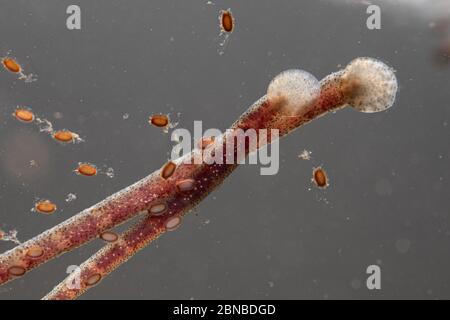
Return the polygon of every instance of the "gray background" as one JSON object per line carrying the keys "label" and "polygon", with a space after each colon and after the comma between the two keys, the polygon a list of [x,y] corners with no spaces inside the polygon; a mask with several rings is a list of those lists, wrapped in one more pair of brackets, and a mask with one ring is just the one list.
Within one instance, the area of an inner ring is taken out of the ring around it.
{"label": "gray background", "polygon": [[[0,1],[0,51],[3,56],[9,49],[28,72],[37,73],[38,81],[27,85],[2,69],[0,79],[0,229],[16,228],[22,241],[40,233],[157,169],[167,158],[172,145],[170,136],[146,124],[149,114],[162,112],[181,113],[179,127],[191,129],[195,120],[203,120],[204,127],[225,129],[254,101],[264,94],[270,79],[287,68],[302,68],[321,78],[360,55],[380,58],[396,68],[401,89],[394,109],[372,116],[347,109],[317,120],[281,141],[281,168],[276,176],[259,176],[259,166],[241,166],[222,187],[200,204],[195,214],[186,216],[180,229],[161,237],[81,298],[86,299],[186,299],[247,298],[304,299],[450,298],[449,217],[449,95],[450,66],[436,64],[433,56],[438,40],[425,21],[416,17],[402,18],[383,10],[382,31],[367,30],[365,6],[338,6],[322,1],[277,1],[271,0],[217,1],[211,6],[204,1],[168,0],[136,1],[76,1],[82,8],[82,31],[68,31],[65,26],[66,7],[74,1]],[[65,277],[66,266],[81,263],[103,244],[97,241],[52,261],[21,278],[0,288],[0,299],[38,299]],[[63,147],[32,125],[21,124],[10,116],[16,105],[29,105],[37,115],[51,120],[56,128],[67,128],[78,132],[86,142]],[[218,55],[218,10],[231,7],[237,21],[224,55]],[[89,179],[71,173],[80,160],[115,169],[114,179],[102,175]],[[370,291],[365,287],[366,267],[374,263],[382,266],[382,291]],[[29,212],[37,197],[51,198],[62,209],[50,217]],[[323,165],[331,178],[331,186],[325,192],[312,187],[310,179],[313,166]],[[299,160],[297,156],[305,148],[314,152],[312,161]],[[76,193],[78,198],[69,204],[63,201],[68,193]],[[11,248],[13,244],[0,241],[0,252]],[[39,167],[30,167],[29,160],[36,160]],[[54,112],[61,112],[62,119],[54,119]]]}

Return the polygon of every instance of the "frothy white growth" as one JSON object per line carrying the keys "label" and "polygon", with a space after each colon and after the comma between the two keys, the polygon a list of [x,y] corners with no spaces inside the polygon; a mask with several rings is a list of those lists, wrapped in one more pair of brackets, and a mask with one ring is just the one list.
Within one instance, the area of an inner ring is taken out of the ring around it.
{"label": "frothy white growth", "polygon": [[382,62],[372,58],[357,58],[347,66],[342,75],[342,85],[349,95],[348,102],[351,106],[362,112],[371,113],[382,111],[391,107],[394,103],[398,87],[398,85],[394,70]]}
{"label": "frothy white growth", "polygon": [[277,101],[282,100],[285,106],[290,113],[295,114],[319,96],[320,92],[320,85],[318,80],[312,75],[306,71],[293,69],[285,71],[280,74],[273,79],[268,87],[267,94],[269,101]]}

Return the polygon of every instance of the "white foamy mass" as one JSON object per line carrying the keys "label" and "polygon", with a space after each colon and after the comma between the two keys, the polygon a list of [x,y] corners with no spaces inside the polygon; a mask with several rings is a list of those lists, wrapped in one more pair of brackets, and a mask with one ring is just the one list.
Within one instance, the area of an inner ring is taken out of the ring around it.
{"label": "white foamy mass", "polygon": [[382,111],[392,107],[395,101],[398,85],[394,70],[381,61],[371,58],[364,57],[353,60],[345,69],[342,75],[342,80],[351,87],[356,86],[357,88],[349,100],[349,104],[356,109],[362,112],[371,113]]}
{"label": "white foamy mass", "polygon": [[269,85],[267,92],[267,98],[271,101],[283,100],[288,112],[292,114],[295,114],[319,96],[320,92],[320,85],[318,80],[311,74],[303,70],[292,69],[283,72],[274,78]]}

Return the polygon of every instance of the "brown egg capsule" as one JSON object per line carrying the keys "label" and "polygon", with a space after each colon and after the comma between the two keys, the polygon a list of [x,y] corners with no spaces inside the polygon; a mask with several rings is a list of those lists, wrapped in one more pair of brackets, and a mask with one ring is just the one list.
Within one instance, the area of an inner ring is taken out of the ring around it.
{"label": "brown egg capsule", "polygon": [[317,187],[322,188],[327,188],[329,184],[328,183],[328,178],[326,172],[320,167],[316,168],[314,168],[313,172],[313,176],[312,180],[316,185]]}
{"label": "brown egg capsule", "polygon": [[176,168],[176,164],[171,161],[168,162],[168,163],[164,165],[161,172],[161,176],[163,179],[167,179],[171,177],[175,171]]}
{"label": "brown egg capsule", "polygon": [[230,9],[226,10],[221,10],[219,18],[220,24],[222,31],[229,33],[230,33],[233,31],[234,27],[234,18]]}
{"label": "brown egg capsule", "polygon": [[88,163],[80,163],[76,171],[78,174],[86,176],[94,176],[97,174],[97,170],[96,166],[93,165]]}
{"label": "brown egg capsule", "polygon": [[167,115],[163,115],[162,114],[158,115],[154,115],[149,118],[149,123],[157,127],[167,127],[169,123],[169,119]]}
{"label": "brown egg capsule", "polygon": [[65,130],[60,130],[62,131],[58,131],[53,134],[53,138],[58,141],[65,143],[73,142],[75,139],[75,134],[69,131]]}
{"label": "brown egg capsule", "polygon": [[24,109],[16,109],[13,115],[17,120],[28,123],[33,121],[35,118],[34,114],[30,110]]}
{"label": "brown egg capsule", "polygon": [[2,59],[2,63],[4,67],[4,68],[13,73],[19,73],[23,70],[22,69],[20,65],[17,61],[12,58],[8,57],[6,57]]}
{"label": "brown egg capsule", "polygon": [[57,207],[55,204],[48,200],[44,200],[37,203],[36,202],[35,209],[36,211],[43,214],[50,214],[54,213],[57,209]]}

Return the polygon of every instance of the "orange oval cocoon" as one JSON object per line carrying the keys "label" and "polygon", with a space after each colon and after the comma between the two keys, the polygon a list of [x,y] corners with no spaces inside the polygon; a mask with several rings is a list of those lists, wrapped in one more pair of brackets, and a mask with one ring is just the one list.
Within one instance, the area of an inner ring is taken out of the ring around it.
{"label": "orange oval cocoon", "polygon": [[221,16],[220,20],[221,22],[221,26],[222,30],[229,33],[233,31],[234,25],[234,18],[233,18],[231,10],[227,10],[225,11],[221,11]]}
{"label": "orange oval cocoon", "polygon": [[320,168],[315,168],[313,172],[313,180],[318,187],[322,188],[326,188],[328,185],[328,178],[326,173],[323,169],[319,167]]}
{"label": "orange oval cocoon", "polygon": [[36,202],[35,209],[36,211],[40,213],[46,214],[50,214],[54,213],[57,209],[57,207],[55,204],[48,200],[44,200],[37,203]]}
{"label": "orange oval cocoon", "polygon": [[35,118],[34,114],[29,110],[25,109],[16,109],[14,113],[15,118],[23,122],[32,122]]}
{"label": "orange oval cocoon", "polygon": [[62,130],[54,133],[53,136],[54,139],[65,143],[74,141],[74,134],[71,132],[66,130]]}
{"label": "orange oval cocoon", "polygon": [[153,125],[157,127],[166,127],[169,123],[169,119],[167,115],[154,115],[150,117],[149,122]]}
{"label": "orange oval cocoon", "polygon": [[88,163],[83,163],[82,165],[81,163],[77,169],[77,173],[81,174],[79,175],[90,176],[95,176],[97,173],[97,169],[95,166]]}
{"label": "orange oval cocoon", "polygon": [[22,71],[21,67],[14,59],[7,57],[2,59],[2,62],[5,68],[9,71],[13,73],[18,73]]}

